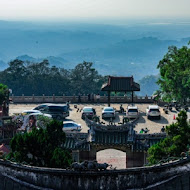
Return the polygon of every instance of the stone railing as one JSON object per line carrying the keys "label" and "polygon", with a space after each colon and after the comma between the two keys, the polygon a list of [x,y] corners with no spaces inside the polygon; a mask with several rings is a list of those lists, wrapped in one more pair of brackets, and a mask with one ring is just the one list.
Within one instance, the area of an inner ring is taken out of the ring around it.
{"label": "stone railing", "polygon": [[174,161],[170,163],[148,167],[143,167],[127,169],[117,170],[95,171],[78,171],[59,169],[41,168],[37,167],[25,166],[4,161],[0,159],[0,190],[3,189],[19,189],[55,189],[59,190],[64,189],[71,190],[79,189],[83,190],[100,189],[108,189],[112,190],[119,189],[150,189],[154,190],[173,189],[180,190],[185,189],[189,189],[190,185],[190,159],[180,160]]}
{"label": "stone railing", "polygon": [[[66,95],[60,96],[54,96],[56,95],[48,96],[43,95],[41,96],[34,96],[36,95],[28,96],[23,96],[25,95],[19,96],[15,96],[13,95],[9,97],[12,99],[13,103],[48,103],[46,102],[55,103],[64,103],[68,101],[69,101],[72,103],[78,103],[78,96],[64,96]],[[111,96],[110,100],[112,104],[113,103],[129,103],[132,101],[131,97],[117,96]],[[134,103],[152,103],[154,102],[152,98],[153,97],[145,96],[135,96],[134,99]],[[92,101],[88,101],[88,96],[84,95],[82,95],[81,98],[81,103],[91,103],[95,103],[98,101],[94,100],[93,102]],[[100,103],[107,103],[108,100],[106,95],[100,97]]]}

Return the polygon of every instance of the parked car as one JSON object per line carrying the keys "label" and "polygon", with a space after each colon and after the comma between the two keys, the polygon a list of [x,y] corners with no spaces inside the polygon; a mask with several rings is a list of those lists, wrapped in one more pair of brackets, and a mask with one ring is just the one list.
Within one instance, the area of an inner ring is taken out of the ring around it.
{"label": "parked car", "polygon": [[49,114],[52,115],[53,119],[62,120],[69,116],[69,110],[67,105],[65,104],[42,104],[37,107],[33,109],[35,110],[38,110],[42,112],[43,113]]}
{"label": "parked car", "polygon": [[82,127],[81,128],[81,124],[78,124],[72,121],[64,121],[63,124],[63,131],[81,131]]}
{"label": "parked car", "polygon": [[85,119],[85,116],[90,119],[92,119],[96,114],[96,112],[94,108],[90,107],[85,107],[82,109],[82,113],[81,118],[84,119]]}
{"label": "parked car", "polygon": [[115,111],[113,107],[104,107],[102,111],[102,119],[108,118],[112,118],[115,119]]}
{"label": "parked car", "polygon": [[155,118],[156,116],[159,120],[161,117],[159,106],[155,105],[149,105],[146,110],[146,114],[148,119],[152,118],[151,117]]}
{"label": "parked car", "polygon": [[139,117],[139,113],[138,108],[137,106],[128,106],[126,110],[126,117],[130,119],[134,118],[135,119]]}

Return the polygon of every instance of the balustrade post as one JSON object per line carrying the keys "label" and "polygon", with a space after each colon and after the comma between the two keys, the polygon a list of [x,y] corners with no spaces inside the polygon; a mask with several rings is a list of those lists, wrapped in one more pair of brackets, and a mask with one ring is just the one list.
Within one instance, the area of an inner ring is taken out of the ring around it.
{"label": "balustrade post", "polygon": [[53,94],[53,102],[55,102],[55,94]]}
{"label": "balustrade post", "polygon": [[32,102],[34,102],[35,98],[33,93],[32,98]]}
{"label": "balustrade post", "polygon": [[12,94],[12,102],[14,102],[14,94]]}
{"label": "balustrade post", "polygon": [[42,101],[45,102],[45,95],[43,93]]}
{"label": "balustrade post", "polygon": [[24,103],[25,99],[24,94],[22,94],[22,100]]}
{"label": "balustrade post", "polygon": [[65,102],[66,102],[65,94],[63,94],[62,97],[62,101]]}

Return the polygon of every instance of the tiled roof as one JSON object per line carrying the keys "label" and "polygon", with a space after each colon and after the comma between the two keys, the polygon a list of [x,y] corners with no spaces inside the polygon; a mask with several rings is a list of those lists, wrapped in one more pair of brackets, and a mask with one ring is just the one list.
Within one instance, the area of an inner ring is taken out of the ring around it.
{"label": "tiled roof", "polygon": [[159,142],[166,137],[166,134],[164,133],[157,133],[153,134],[136,134],[134,143],[133,150],[138,151],[142,151],[146,150],[153,145]]}
{"label": "tiled roof", "polygon": [[90,145],[87,141],[88,134],[84,133],[67,133],[66,136],[66,140],[63,146],[65,149],[76,150],[80,150],[89,151],[90,149]]}
{"label": "tiled roof", "polygon": [[122,91],[126,92],[129,91],[140,91],[140,85],[138,83],[134,82],[134,81],[133,77],[119,77],[109,76],[108,81],[108,83],[104,84],[101,89],[103,91]]}

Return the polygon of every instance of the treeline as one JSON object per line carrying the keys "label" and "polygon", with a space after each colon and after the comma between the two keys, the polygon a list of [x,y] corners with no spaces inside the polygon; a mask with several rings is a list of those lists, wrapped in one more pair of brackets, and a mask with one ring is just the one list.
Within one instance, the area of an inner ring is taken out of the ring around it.
{"label": "treeline", "polygon": [[61,68],[55,67],[57,66],[50,67],[48,61],[44,59],[41,63],[25,62],[17,59],[10,62],[8,68],[0,72],[0,83],[6,84],[10,90],[11,88],[14,95],[23,95],[21,94],[30,95],[43,95],[41,94],[50,95],[54,94],[57,95],[73,95],[93,93],[95,94],[100,93],[101,95],[101,87],[103,83],[107,82],[107,77],[99,74],[97,70],[92,67],[94,63],[88,62],[84,62],[77,65],[74,69],[68,70]]}

